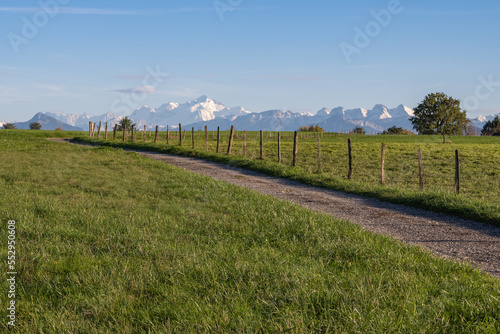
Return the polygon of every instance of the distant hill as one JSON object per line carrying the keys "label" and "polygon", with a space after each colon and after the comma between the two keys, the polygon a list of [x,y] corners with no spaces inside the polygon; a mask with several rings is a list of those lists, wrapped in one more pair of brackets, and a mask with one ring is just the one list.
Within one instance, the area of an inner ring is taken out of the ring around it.
{"label": "distant hill", "polygon": [[60,127],[66,131],[83,131],[83,128],[75,127],[60,121],[52,117],[40,112],[40,113],[36,114],[33,118],[26,122],[21,122],[15,123],[16,129],[30,129],[30,124],[34,122],[39,122],[42,126],[41,130],[54,130]]}

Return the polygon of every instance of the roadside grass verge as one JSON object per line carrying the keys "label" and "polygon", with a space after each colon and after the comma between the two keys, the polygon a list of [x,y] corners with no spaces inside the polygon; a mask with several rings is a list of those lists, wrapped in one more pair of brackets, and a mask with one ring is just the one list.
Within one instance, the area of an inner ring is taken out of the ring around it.
{"label": "roadside grass verge", "polygon": [[[353,138],[355,150],[354,181],[347,180],[347,136],[324,137],[322,172],[317,172],[317,143],[315,138],[302,139],[300,143],[299,166],[295,168],[291,167],[291,158],[292,144],[288,142],[283,143],[283,163],[278,165],[276,157],[277,146],[274,140],[266,142],[263,161],[258,159],[260,154],[255,134],[247,140],[247,155],[243,157],[241,134],[235,142],[232,155],[225,154],[227,142],[221,141],[219,154],[214,153],[216,144],[211,137],[209,152],[205,150],[204,140],[198,138],[195,149],[190,149],[191,141],[186,139],[183,147],[179,147],[177,139],[171,139],[170,145],[166,145],[163,133],[159,142],[155,144],[149,141],[125,142],[99,139],[82,136],[75,138],[77,141],[108,146],[160,152],[193,157],[219,162],[260,172],[270,175],[287,178],[312,185],[379,199],[393,203],[402,204],[500,226],[500,141],[489,138],[469,138],[468,142],[462,137],[451,137],[456,144],[441,144],[436,136],[357,136]],[[460,149],[462,153],[462,194],[453,193],[454,172],[454,149]],[[418,188],[417,148],[423,149],[426,190],[421,192]],[[387,182],[384,186],[380,184],[380,147],[381,142],[388,143],[386,168]]]}
{"label": "roadside grass verge", "polygon": [[[1,239],[7,241],[7,219],[17,221],[17,310],[16,327],[10,332],[29,333],[76,332],[95,333],[190,332],[398,332],[497,333],[500,326],[500,281],[465,265],[438,258],[423,250],[397,242],[388,237],[372,234],[355,225],[241,188],[130,153],[108,147],[88,147],[50,142],[28,133],[16,135],[0,132],[1,154],[0,175]],[[0,253],[6,264],[6,247],[1,247]],[[0,323],[1,331],[7,331],[6,319]],[[2,305],[6,305],[6,292],[0,298]],[[7,284],[4,280],[1,291],[7,292]]]}

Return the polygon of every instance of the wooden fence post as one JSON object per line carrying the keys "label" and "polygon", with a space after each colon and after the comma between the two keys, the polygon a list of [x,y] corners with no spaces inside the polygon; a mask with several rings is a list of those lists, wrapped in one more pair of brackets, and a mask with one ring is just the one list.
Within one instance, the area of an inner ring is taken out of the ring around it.
{"label": "wooden fence post", "polygon": [[158,135],[158,127],[159,129],[158,125],[156,125],[155,132],[154,144],[155,143],[157,143]]}
{"label": "wooden fence post", "polygon": [[348,145],[349,161],[349,165],[348,180],[352,180],[353,169],[352,168],[352,142],[350,137],[348,140]]}
{"label": "wooden fence post", "polygon": [[125,142],[126,138],[126,125],[124,125],[123,130],[123,142]]}
{"label": "wooden fence post", "polygon": [[89,122],[89,137],[93,137],[93,132],[92,134],[93,126],[93,122]]}
{"label": "wooden fence post", "polygon": [[263,130],[260,130],[260,160],[263,160]]}
{"label": "wooden fence post", "polygon": [[99,121],[97,133],[97,138],[100,138],[101,125],[101,121]]}
{"label": "wooden fence post", "polygon": [[104,139],[106,139],[107,141],[108,131],[108,122],[106,122],[105,127],[105,135]]}
{"label": "wooden fence post", "polygon": [[135,138],[136,140],[135,136],[134,125],[132,125],[131,132],[131,136],[132,142],[135,142]]}
{"label": "wooden fence post", "polygon": [[116,140],[116,135],[118,124],[115,124],[113,132],[113,140]]}
{"label": "wooden fence post", "polygon": [[321,137],[318,133],[318,171],[320,174],[321,170]]}
{"label": "wooden fence post", "polygon": [[182,136],[181,123],[179,123],[179,146],[182,146]]}
{"label": "wooden fence post", "polygon": [[381,184],[384,185],[385,183],[385,160],[386,146],[383,142],[381,152]]}
{"label": "wooden fence post", "polygon": [[206,151],[209,151],[209,146],[208,131],[208,127],[209,126],[205,125],[205,137]]}
{"label": "wooden fence post", "polygon": [[144,129],[143,134],[143,142],[146,142],[146,125],[144,125],[143,131]]}
{"label": "wooden fence post", "polygon": [[281,135],[279,131],[278,134],[278,163],[280,164],[282,163],[281,154]]}
{"label": "wooden fence post", "polygon": [[232,150],[232,146],[234,137],[234,126],[231,126],[231,128],[229,140],[228,149],[227,154],[230,155]]}
{"label": "wooden fence post", "polygon": [[458,148],[455,152],[455,189],[457,194],[460,194],[460,166],[459,153]]}
{"label": "wooden fence post", "polygon": [[243,156],[246,156],[247,146],[247,132],[245,129],[243,136]]}
{"label": "wooden fence post", "polygon": [[418,149],[418,155],[419,173],[419,187],[422,192],[424,189],[424,181],[423,166],[421,149]]}
{"label": "wooden fence post", "polygon": [[192,148],[194,151],[195,147],[195,131],[193,126],[192,128],[191,138],[192,140]]}
{"label": "wooden fence post", "polygon": [[299,134],[298,131],[295,131],[294,133],[294,137],[293,154],[293,166],[296,167],[297,163],[298,144],[298,138]]}
{"label": "wooden fence post", "polygon": [[169,125],[167,125],[167,135],[166,133],[167,146],[169,143]]}
{"label": "wooden fence post", "polygon": [[220,139],[220,127],[217,127],[217,140],[216,153],[219,153]]}

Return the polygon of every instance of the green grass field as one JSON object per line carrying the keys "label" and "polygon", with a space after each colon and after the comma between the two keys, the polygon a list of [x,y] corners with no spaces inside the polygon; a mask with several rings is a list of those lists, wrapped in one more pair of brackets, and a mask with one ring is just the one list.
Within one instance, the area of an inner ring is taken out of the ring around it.
{"label": "green grass field", "polygon": [[[195,131],[195,150],[192,150],[191,132],[187,132],[181,150],[177,133],[173,132],[168,146],[166,143],[166,133],[161,131],[157,144],[152,143],[154,133],[143,142],[142,133],[138,133],[137,141],[133,144],[129,139],[122,144],[120,132],[115,141],[81,136],[80,140],[121,147],[129,147],[187,155],[223,162],[332,189],[349,192],[454,215],[479,221],[500,225],[500,137],[475,137],[453,136],[447,138],[448,143],[442,143],[442,136],[355,136],[325,134],[321,140],[321,173],[318,172],[318,150],[317,135],[311,134],[302,134],[303,138],[299,139],[298,166],[292,169],[293,133],[285,133],[282,142],[282,164],[278,165],[277,132],[265,132],[263,158],[260,162],[260,134],[256,132],[248,132],[246,154],[243,158],[243,133],[237,131],[230,158],[226,155],[229,135],[228,131],[222,132],[218,156],[214,154],[217,146],[215,132],[209,131],[209,153],[205,148],[204,131]],[[455,150],[459,150],[461,177],[461,192],[458,196],[455,192]],[[422,150],[425,184],[423,192],[419,190],[418,161],[417,149]],[[381,144],[386,143],[385,186],[380,186]],[[353,152],[353,180],[348,182],[348,138],[352,138]]]}
{"label": "green grass field", "polygon": [[[107,147],[86,147],[45,141],[44,137],[73,137],[76,133],[14,130],[0,132],[1,239],[5,243],[0,252],[6,273],[7,241],[7,220],[16,220],[16,268],[18,272],[16,291],[16,327],[9,330],[6,316],[0,323],[1,332],[36,333],[127,333],[276,332],[299,333],[313,332],[406,333],[498,333],[500,326],[500,281],[463,265],[439,259],[420,249],[401,244],[387,237],[373,235],[352,224],[244,189],[185,171],[138,155]],[[0,300],[6,310],[8,284],[4,279]]]}

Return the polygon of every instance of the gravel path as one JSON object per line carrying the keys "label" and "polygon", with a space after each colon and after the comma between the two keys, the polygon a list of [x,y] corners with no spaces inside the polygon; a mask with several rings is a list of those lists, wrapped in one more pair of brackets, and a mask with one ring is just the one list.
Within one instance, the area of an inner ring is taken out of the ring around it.
{"label": "gravel path", "polygon": [[190,171],[202,174],[240,186],[252,189],[264,194],[273,196],[280,199],[290,201],[311,209],[328,213],[335,217],[353,222],[372,232],[391,236],[398,240],[412,244],[422,246],[441,256],[467,262],[493,276],[500,278],[500,228],[494,226],[404,206],[306,185],[293,181],[269,176],[255,172],[203,160],[166,154],[128,150],[136,152],[144,156],[174,165]]}

